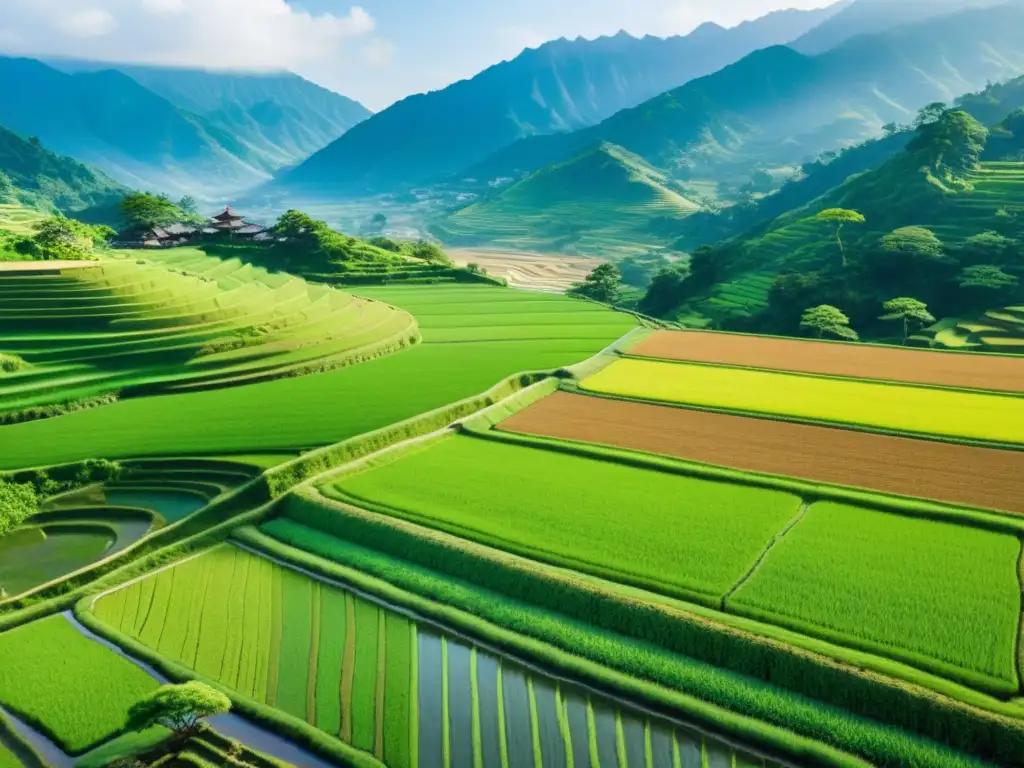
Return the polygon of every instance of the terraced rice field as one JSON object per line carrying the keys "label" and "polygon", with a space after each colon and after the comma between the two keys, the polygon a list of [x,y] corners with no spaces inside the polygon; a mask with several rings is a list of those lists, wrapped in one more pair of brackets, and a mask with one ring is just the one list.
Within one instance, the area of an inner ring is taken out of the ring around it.
{"label": "terraced rice field", "polygon": [[459,436],[445,439],[388,464],[341,479],[323,488],[326,494],[537,559],[714,605],[754,564],[772,537],[796,515],[800,501],[786,493],[747,488],[597,461],[588,458]]}
{"label": "terraced rice field", "polygon": [[581,282],[600,264],[605,263],[601,259],[513,250],[461,248],[448,250],[448,254],[456,264],[464,267],[471,263],[477,264],[491,276],[505,279],[511,287],[550,292],[564,292],[574,284]]}
{"label": "terraced rice field", "polygon": [[993,449],[920,440],[684,409],[659,405],[557,392],[500,423],[501,430],[619,447],[738,469],[1016,513],[1024,515],[1024,452]]}
{"label": "terraced rice field", "polygon": [[587,359],[636,326],[633,317],[563,297],[522,293],[496,287],[456,286],[378,288],[362,291],[370,297],[403,307],[416,315],[426,343],[407,351],[335,371],[232,388],[129,400],[52,419],[0,427],[0,467],[18,468],[98,456],[114,457],[200,453],[241,453],[294,450],[334,442],[392,424],[487,390],[508,375],[529,370],[552,370]]}
{"label": "terraced rice field", "polygon": [[606,698],[547,677],[330,584],[317,581],[236,547],[223,546],[98,599],[95,613],[105,623],[246,696],[271,705],[383,760],[391,768],[455,768],[462,766],[592,765],[616,765],[622,753],[629,755],[628,765],[674,768],[683,759],[711,765],[766,766],[765,761],[665,721],[626,709]]}
{"label": "terraced rice field", "polygon": [[825,502],[812,505],[802,520],[777,543],[757,571],[726,603],[729,610],[892,656],[940,672],[948,665],[948,675],[987,689],[1012,694],[1020,690],[1016,664],[1016,640],[1021,618],[1021,587],[1017,571],[1022,542],[1015,536]]}
{"label": "terraced rice field", "polygon": [[1020,445],[1024,443],[1024,399],[1009,395],[989,394],[814,377],[784,373],[637,359],[622,359],[580,383],[584,390],[601,394],[841,424],[918,434]]}
{"label": "terraced rice field", "polygon": [[73,755],[81,754],[122,730],[128,707],[157,687],[156,681],[137,666],[81,634],[62,616],[53,616],[0,634],[0,682],[0,704],[48,736],[64,751]]}
{"label": "terraced rice field", "polygon": [[45,219],[47,215],[42,212],[15,204],[0,204],[0,230],[7,230],[22,235],[29,235],[34,234],[33,225]]}
{"label": "terraced rice field", "polygon": [[950,353],[940,354],[923,350],[718,333],[675,331],[659,331],[649,336],[628,351],[634,356],[856,378],[874,379],[917,384],[1014,392],[1024,392],[1024,358],[1004,356]]}
{"label": "terraced rice field", "polygon": [[297,373],[312,365],[328,367],[381,343],[415,337],[415,323],[408,314],[381,303],[363,300],[327,287],[315,287],[287,275],[272,274],[235,260],[222,261],[193,249],[178,249],[149,256],[146,264],[123,259],[92,268],[45,275],[0,274],[0,350],[21,356],[31,366],[24,371],[7,375],[0,384],[0,401],[6,411],[103,395],[112,392],[164,392],[240,384]]}

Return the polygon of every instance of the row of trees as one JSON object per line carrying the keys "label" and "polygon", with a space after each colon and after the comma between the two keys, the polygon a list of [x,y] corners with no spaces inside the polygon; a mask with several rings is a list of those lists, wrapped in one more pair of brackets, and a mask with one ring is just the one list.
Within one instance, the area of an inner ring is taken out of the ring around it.
{"label": "row of trees", "polygon": [[[815,333],[819,339],[827,334],[845,340],[859,340],[859,335],[851,326],[849,317],[834,305],[820,305],[804,310],[799,326]],[[935,322],[935,318],[929,311],[927,305],[917,299],[903,297],[890,300],[883,304],[884,314],[878,318],[883,321],[901,322],[903,345],[907,344],[912,329],[918,329]]]}

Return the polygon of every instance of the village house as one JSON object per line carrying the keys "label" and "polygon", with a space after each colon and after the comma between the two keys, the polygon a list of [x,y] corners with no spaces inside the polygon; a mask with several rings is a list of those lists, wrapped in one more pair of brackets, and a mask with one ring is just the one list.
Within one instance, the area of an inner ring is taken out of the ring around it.
{"label": "village house", "polygon": [[261,241],[272,239],[272,235],[261,225],[247,222],[244,217],[236,213],[229,205],[223,211],[210,218],[204,226],[195,226],[185,223],[178,223],[146,230],[132,229],[122,232],[119,238],[119,244],[125,247],[134,247],[157,248],[184,245],[200,237],[211,237],[223,235]]}

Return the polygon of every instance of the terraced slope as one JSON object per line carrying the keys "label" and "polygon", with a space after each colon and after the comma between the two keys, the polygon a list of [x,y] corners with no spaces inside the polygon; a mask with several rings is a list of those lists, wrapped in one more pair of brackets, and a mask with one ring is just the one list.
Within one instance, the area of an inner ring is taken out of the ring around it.
{"label": "terraced slope", "polygon": [[525,371],[554,370],[589,358],[636,326],[635,318],[594,304],[558,296],[534,294],[492,286],[456,285],[360,289],[365,297],[404,308],[416,316],[426,342],[401,353],[327,373],[198,392],[180,392],[157,398],[136,398],[51,419],[0,426],[0,467],[21,468],[97,456],[124,457],[292,451],[351,438],[486,391],[507,376]]}
{"label": "terraced slope", "polygon": [[615,145],[604,144],[569,161],[540,171],[500,193],[497,197],[475,204],[452,215],[435,227],[435,231],[444,241],[458,244],[487,243],[502,247],[568,252],[604,257],[648,252],[649,247],[665,242],[665,235],[657,232],[656,224],[663,219],[681,219],[697,211],[699,206],[673,189],[665,174],[653,168],[640,158]]}
{"label": "terraced slope", "polygon": [[316,287],[286,274],[274,274],[235,260],[222,261],[190,248],[150,255],[145,261],[107,260],[93,268],[30,276],[15,272],[0,274],[0,350],[23,357],[29,368],[6,376],[0,384],[0,411],[11,411],[117,393],[123,396],[234,385],[340,366],[355,357],[371,355],[384,348],[396,348],[417,340],[416,326],[411,316],[381,302],[360,299],[325,286]]}

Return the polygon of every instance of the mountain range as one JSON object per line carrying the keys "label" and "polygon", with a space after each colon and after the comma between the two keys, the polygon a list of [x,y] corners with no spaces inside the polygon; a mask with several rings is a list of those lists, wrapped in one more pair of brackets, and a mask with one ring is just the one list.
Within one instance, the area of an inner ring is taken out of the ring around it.
{"label": "mountain range", "polygon": [[480,179],[515,178],[568,158],[602,142],[612,142],[681,177],[726,179],[733,175],[743,178],[754,164],[787,165],[878,134],[884,123],[911,120],[921,106],[934,101],[948,101],[957,95],[1024,72],[1024,49],[1021,44],[1024,5],[1017,2],[996,7],[965,11],[874,34],[856,37],[825,53],[811,57],[783,45],[756,51],[737,63],[615,115],[595,126],[572,133],[529,138],[514,143],[463,173]]}
{"label": "mountain range", "polygon": [[297,162],[340,135],[371,113],[356,103],[291,74],[239,74],[74,62],[45,62],[24,58],[0,58],[0,123],[22,135],[39,137],[47,147],[99,168],[119,182],[135,188],[212,198],[228,195],[268,180],[274,172]]}
{"label": "mountain range", "polygon": [[687,36],[635,38],[625,33],[593,40],[555,40],[439,91],[410,97],[375,115],[279,179],[278,186],[322,194],[382,192],[429,182],[454,174],[520,138],[557,133],[563,134],[595,124],[623,109],[634,106],[669,89],[716,70],[760,48],[794,40],[821,23],[843,6],[813,11],[780,11],[730,29],[706,23]]}

